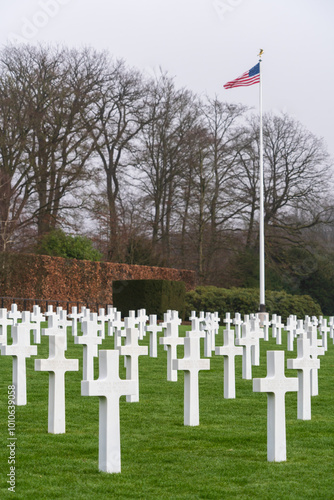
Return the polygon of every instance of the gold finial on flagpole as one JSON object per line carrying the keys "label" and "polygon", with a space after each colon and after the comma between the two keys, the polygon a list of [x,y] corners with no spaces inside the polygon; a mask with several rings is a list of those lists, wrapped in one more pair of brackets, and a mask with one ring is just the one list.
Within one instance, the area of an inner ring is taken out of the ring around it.
{"label": "gold finial on flagpole", "polygon": [[260,59],[261,62],[261,56],[262,56],[264,51],[262,50],[264,49],[260,49],[260,51],[258,55],[258,56]]}

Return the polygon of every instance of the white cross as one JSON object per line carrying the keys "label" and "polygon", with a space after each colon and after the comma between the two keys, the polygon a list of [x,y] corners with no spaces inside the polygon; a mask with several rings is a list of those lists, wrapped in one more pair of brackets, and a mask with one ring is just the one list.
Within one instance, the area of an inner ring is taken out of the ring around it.
{"label": "white cross", "polygon": [[[269,319],[269,315],[265,314],[265,318],[262,322],[262,326],[264,327],[264,337],[263,337],[265,341],[268,341],[269,339],[269,327],[271,326],[271,322]],[[263,314],[262,312],[261,314]]]}
{"label": "white cross", "polygon": [[46,359],[35,359],[35,371],[49,371],[49,391],[48,414],[48,432],[54,434],[65,433],[65,373],[68,371],[79,371],[79,363],[78,359],[65,359],[66,341],[65,336],[53,334],[49,336],[49,357]]}
{"label": "white cross", "polygon": [[330,338],[332,338],[334,343],[334,316],[331,316],[329,319],[330,334]]}
{"label": "white cross", "polygon": [[320,334],[322,338],[322,346],[326,352],[328,349],[328,343],[327,334],[330,330],[330,329],[327,325],[327,319],[325,318],[323,318],[319,328]]}
{"label": "white cross", "polygon": [[267,351],[267,378],[257,378],[253,379],[253,392],[267,392],[267,457],[268,461],[274,461],[278,462],[286,460],[286,427],[285,404],[285,396],[286,392],[298,392],[298,378],[288,378],[285,376],[284,363],[284,351]]}
{"label": "white cross", "polygon": [[320,368],[320,360],[316,359],[312,359],[310,352],[310,342],[308,338],[304,336],[297,339],[297,359],[287,359],[287,367],[291,369],[296,369],[298,377],[299,385],[297,401],[297,418],[304,420],[311,420],[311,370]]}
{"label": "white cross", "polygon": [[119,350],[99,350],[99,379],[81,382],[81,392],[82,396],[99,396],[99,470],[110,473],[121,473],[120,425],[119,400],[122,395],[130,396],[136,393],[136,382],[132,380],[122,380],[119,376]]}
{"label": "white cross", "polygon": [[26,405],[27,401],[26,380],[26,358],[37,355],[37,346],[32,346],[30,343],[30,330],[28,325],[20,323],[12,326],[12,333],[13,343],[10,345],[1,345],[1,355],[8,355],[13,357],[12,374],[13,385],[15,385],[15,405]]}
{"label": "white cross", "polygon": [[97,313],[90,313],[90,315],[88,319],[86,316],[85,320],[88,321],[94,325],[94,328],[96,328],[97,333],[101,339],[104,339],[104,324],[98,322],[98,317]]}
{"label": "white cross", "polygon": [[130,310],[127,317],[127,327],[130,328],[135,328],[138,323],[136,315],[136,311],[134,310]]}
{"label": "white cross", "polygon": [[10,310],[7,314],[7,317],[13,320],[13,325],[17,324],[19,319],[21,319],[22,315],[20,311],[18,311],[17,304],[16,305],[15,303],[11,305],[11,312]]}
{"label": "white cross", "polygon": [[231,325],[233,322],[233,321],[230,316],[230,314],[228,311],[225,316],[225,319],[223,321],[226,325],[227,326],[227,330],[229,330]]}
{"label": "white cross", "polygon": [[191,316],[189,318],[190,323],[192,320],[197,319],[197,316],[196,311],[191,311]]}
{"label": "white cross", "polygon": [[199,425],[199,385],[198,376],[200,370],[210,370],[210,360],[200,358],[200,338],[196,336],[190,336],[185,338],[184,339],[184,358],[180,359],[174,359],[173,364],[173,368],[176,370],[184,370],[184,425],[191,426],[195,426]]}
{"label": "white cross", "polygon": [[67,348],[67,333],[66,329],[60,328],[59,325],[59,319],[57,315],[55,314],[50,314],[48,317],[48,324],[47,328],[43,328],[42,331],[42,335],[51,336],[55,336],[53,335],[64,337],[64,339],[65,351]]}
{"label": "white cross", "polygon": [[34,337],[34,341],[37,345],[41,343],[41,323],[45,321],[45,315],[41,313],[41,311],[40,306],[34,304],[33,308],[33,312],[31,316],[31,320],[34,324],[33,333]]}
{"label": "white cross", "polygon": [[116,317],[117,308],[111,307],[113,306],[108,306],[107,309],[107,313],[106,317],[108,324],[107,328],[108,336],[112,336],[113,334],[113,322]]}
{"label": "white cross", "polygon": [[56,315],[56,312],[53,311],[53,307],[52,305],[48,305],[48,308],[46,312],[45,311],[45,316],[50,317],[48,316],[55,315]]}
{"label": "white cross", "polygon": [[224,398],[235,398],[235,356],[239,355],[243,355],[243,351],[242,347],[235,346],[234,342],[235,336],[235,332],[232,330],[224,330],[224,345],[217,347],[215,351],[216,355],[220,355],[224,356]]}
{"label": "white cross", "polygon": [[7,309],[5,308],[1,308],[0,311],[0,344],[5,345],[7,345],[7,327],[9,326],[11,327],[13,323],[13,320],[7,317]]}
{"label": "white cross", "polygon": [[[317,330],[317,326],[311,325],[308,330],[307,335],[310,341],[310,354],[313,360],[317,359],[319,355],[320,356],[325,354],[324,348],[319,346],[318,343]],[[319,392],[318,387],[318,369],[312,369],[311,374],[311,395],[314,396],[318,395]]]}
{"label": "white cross", "polygon": [[285,328],[286,331],[288,332],[287,337],[287,350],[289,351],[293,351],[294,347],[294,340],[296,325],[296,321],[294,316],[290,315],[287,319],[287,324]]}
{"label": "white cross", "polygon": [[67,312],[61,308],[59,308],[59,311],[57,315],[59,319],[58,320],[58,326],[63,329],[67,336],[67,329],[68,327],[72,327],[72,323],[71,321],[67,319]]}
{"label": "white cross", "polygon": [[173,360],[177,359],[177,346],[184,344],[184,338],[179,338],[178,326],[177,322],[173,321],[167,323],[167,329],[164,337],[160,337],[159,342],[163,345],[167,347],[167,381],[177,381],[177,370],[173,368]]}
{"label": "white cross", "polygon": [[299,337],[303,337],[307,336],[307,331],[305,331],[304,325],[304,321],[302,320],[298,320],[296,325],[295,334],[297,338]]}
{"label": "white cross", "polygon": [[277,316],[276,314],[273,314],[271,319],[272,327],[272,338],[276,338],[276,330],[277,332],[276,328]]}
{"label": "white cross", "polygon": [[276,321],[275,325],[276,329],[276,343],[277,345],[281,345],[282,343],[282,328],[284,328],[284,325],[281,320],[281,316],[278,315]]}
{"label": "white cross", "polygon": [[235,327],[235,338],[240,338],[241,334],[241,326],[243,322],[240,313],[235,313],[235,318],[233,319],[233,323]]}
{"label": "white cross", "polygon": [[101,336],[103,340],[105,337],[105,326],[107,322],[108,324],[108,318],[106,314],[105,315],[105,310],[104,308],[100,308],[99,310],[99,314],[97,318],[97,319],[100,323],[100,326]]}
{"label": "white cross", "polygon": [[215,335],[217,335],[219,331],[219,327],[220,319],[217,311],[213,313],[212,317],[214,328]]}
{"label": "white cross", "polygon": [[[213,324],[212,320],[211,313],[207,313],[205,317],[205,321],[202,325],[203,331],[205,332],[204,343],[204,356],[207,357],[211,357],[214,344],[215,344],[215,340],[214,336],[215,336],[213,329]],[[229,324],[228,327],[229,329]]]}
{"label": "white cross", "polygon": [[128,395],[125,397],[128,402],[139,402],[139,365],[138,360],[139,356],[146,355],[148,354],[148,346],[140,346],[138,343],[139,333],[137,328],[128,328],[126,324],[125,329],[126,333],[125,342],[125,346],[119,346],[118,349],[121,355],[125,356],[126,360],[125,367],[126,365],[126,380],[134,380],[136,383],[136,390],[134,394]]}
{"label": "white cross", "polygon": [[102,344],[102,337],[97,334],[100,332],[100,325],[96,322],[89,321],[87,320],[83,320],[82,324],[82,328],[83,336],[74,336],[74,343],[83,345],[83,380],[94,380],[94,357],[98,357],[98,345]]}
{"label": "white cross", "polygon": [[194,318],[191,322],[191,330],[186,332],[186,336],[188,337],[189,336],[200,338],[205,338],[205,331],[201,328],[201,324],[199,320],[199,318]]}
{"label": "white cross", "polygon": [[149,318],[149,323],[150,324],[145,327],[145,331],[150,333],[150,338],[149,336],[150,344],[150,357],[152,357],[156,358],[157,356],[157,333],[163,332],[162,331],[162,326],[157,324],[157,315],[150,315]]}
{"label": "white cross", "polygon": [[72,321],[72,334],[73,336],[77,336],[78,332],[77,331],[78,322],[83,316],[82,312],[78,313],[77,307],[73,305],[72,309],[72,313],[68,315],[69,319],[73,320]]}
{"label": "white cross", "polygon": [[259,340],[258,338],[256,339],[250,335],[250,325],[248,322],[244,322],[242,326],[242,334],[241,338],[235,340],[235,345],[243,347],[242,368],[242,379],[252,380],[252,356],[251,352],[253,347]]}
{"label": "white cross", "polygon": [[139,309],[137,313],[137,320],[139,335],[139,339],[141,340],[144,338],[146,322],[148,321],[148,317],[145,309]]}
{"label": "white cross", "polygon": [[116,311],[114,321],[113,319],[114,339],[114,349],[118,348],[121,344],[121,340],[123,333],[123,331],[125,336],[125,331],[123,330],[124,324],[124,323],[121,319],[121,313],[120,311]]}
{"label": "white cross", "polygon": [[262,328],[260,326],[260,322],[259,318],[255,316],[255,317],[250,320],[250,336],[254,338],[256,341],[251,348],[251,352],[252,364],[256,366],[260,366],[260,338],[264,338],[264,332]]}

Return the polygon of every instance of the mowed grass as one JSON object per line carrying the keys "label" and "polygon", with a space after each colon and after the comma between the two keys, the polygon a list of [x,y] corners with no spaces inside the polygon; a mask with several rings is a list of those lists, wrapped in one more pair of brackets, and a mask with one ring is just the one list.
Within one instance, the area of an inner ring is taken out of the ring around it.
{"label": "mowed grass", "polygon": [[[210,371],[202,371],[199,376],[200,412],[200,425],[196,427],[183,426],[183,372],[178,372],[178,382],[167,382],[166,351],[159,345],[158,358],[140,357],[140,402],[128,404],[122,396],[120,404],[122,470],[120,474],[109,474],[98,471],[98,447],[99,397],[81,397],[82,357],[82,346],[74,345],[72,336],[69,330],[67,358],[79,358],[80,371],[66,373],[66,434],[58,435],[48,434],[48,372],[34,372],[34,358],[27,359],[27,405],[16,407],[16,481],[15,494],[7,490],[8,459],[7,390],[12,381],[12,357],[0,356],[0,417],[1,481],[0,498],[8,498],[12,495],[19,499],[227,499],[334,499],[334,347],[330,338],[328,351],[321,359],[321,368],[319,372],[319,395],[312,398],[312,421],[297,421],[297,393],[288,393],[286,398],[287,461],[282,463],[267,463],[267,395],[252,392],[252,381],[241,379],[241,356],[236,358],[236,399],[228,400],[223,398],[223,357],[212,355]],[[261,365],[253,368],[253,377],[266,377],[266,349],[282,349],[286,347],[286,337],[283,332],[283,346],[276,346],[275,340],[261,341]],[[48,358],[48,338],[43,336],[37,358]],[[105,338],[102,348],[113,349],[112,338]],[[217,339],[217,345],[222,345],[222,328]],[[286,376],[296,376],[295,370],[286,370]],[[285,359],[296,357],[296,353],[288,352]],[[183,357],[183,347],[178,347],[178,357]],[[121,357],[121,377],[126,377]],[[98,378],[98,359],[95,363],[95,377]],[[180,328],[183,335],[188,326]],[[148,344],[148,337],[141,344]]]}

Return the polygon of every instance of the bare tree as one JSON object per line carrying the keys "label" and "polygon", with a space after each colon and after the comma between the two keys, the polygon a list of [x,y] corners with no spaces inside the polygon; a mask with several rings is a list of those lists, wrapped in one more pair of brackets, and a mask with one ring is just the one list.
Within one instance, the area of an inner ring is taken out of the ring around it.
{"label": "bare tree", "polygon": [[[24,101],[27,135],[24,146],[26,157],[28,179],[32,182],[34,188],[30,195],[31,200],[36,200],[34,214],[37,220],[38,234],[42,235],[56,225],[59,219],[60,210],[66,206],[64,199],[84,176],[86,165],[94,146],[89,134],[93,118],[92,110],[101,78],[101,72],[104,66],[104,56],[87,49],[80,51],[45,47],[22,46],[5,48],[1,55],[2,64],[7,80],[18,82],[19,97]],[[79,206],[77,197],[76,203],[72,206]]]}
{"label": "bare tree", "polygon": [[127,68],[122,60],[113,63],[109,62],[105,81],[101,89],[101,93],[96,103],[96,123],[91,133],[94,143],[94,147],[103,168],[104,178],[103,185],[106,186],[105,192],[108,206],[109,244],[108,256],[110,260],[117,258],[119,254],[119,225],[118,200],[120,193],[120,181],[125,172],[126,167],[131,163],[130,156],[133,152],[136,137],[147,121],[146,110],[146,89],[141,74],[137,71]]}
{"label": "bare tree", "polygon": [[182,190],[181,181],[186,176],[187,158],[189,151],[189,134],[198,118],[196,100],[192,93],[183,89],[177,90],[172,79],[162,73],[152,86],[149,105],[150,120],[141,134],[141,148],[136,160],[142,175],[140,188],[145,194],[147,218],[151,227],[152,241],[155,248],[160,245],[164,259],[168,263],[171,257],[171,233],[179,223],[178,209],[182,200]]}
{"label": "bare tree", "polygon": [[[299,238],[303,229],[331,220],[332,212],[329,195],[331,166],[329,157],[322,141],[303,128],[301,124],[287,115],[277,116],[268,114],[264,118],[263,136],[264,140],[264,183],[265,227],[267,235],[271,237],[288,238],[291,242]],[[248,222],[247,236],[246,240],[248,247],[255,229],[256,213],[258,209],[258,172],[259,144],[258,119],[253,117],[239,149],[239,159],[241,188],[244,199],[249,199],[249,205],[246,211]]]}

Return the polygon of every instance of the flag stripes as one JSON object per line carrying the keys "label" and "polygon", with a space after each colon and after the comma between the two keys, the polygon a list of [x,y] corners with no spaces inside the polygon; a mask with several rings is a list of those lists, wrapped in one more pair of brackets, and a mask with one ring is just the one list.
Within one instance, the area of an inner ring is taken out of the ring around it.
{"label": "flag stripes", "polygon": [[237,78],[231,81],[227,82],[224,86],[225,89],[231,89],[229,88],[248,86],[255,84],[260,82],[260,63],[258,63],[253,67],[247,71]]}

